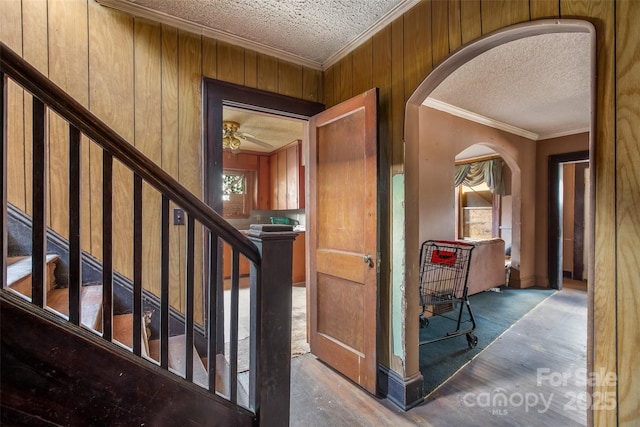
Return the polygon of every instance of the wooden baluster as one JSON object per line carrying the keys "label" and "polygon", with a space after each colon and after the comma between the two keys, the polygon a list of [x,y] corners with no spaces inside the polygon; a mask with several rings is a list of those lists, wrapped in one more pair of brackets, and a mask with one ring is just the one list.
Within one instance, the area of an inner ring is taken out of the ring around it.
{"label": "wooden baluster", "polygon": [[186,250],[186,288],[185,339],[186,343],[185,354],[185,378],[189,381],[193,381],[193,357],[194,335],[193,327],[194,323],[194,241],[195,229],[194,220],[192,216],[188,215],[187,223]]}
{"label": "wooden baluster", "polygon": [[216,349],[216,345],[218,298],[218,250],[219,240],[217,236],[210,232],[209,235],[209,254],[208,295],[209,296],[208,303],[207,329],[208,337],[208,383],[210,392],[215,393],[216,389],[216,374],[217,372],[216,359],[217,354]]}
{"label": "wooden baluster", "polygon": [[80,325],[80,315],[81,311],[80,302],[80,296],[82,276],[81,231],[81,150],[80,133],[78,129],[72,125],[69,125],[69,296],[69,321],[76,325]]}
{"label": "wooden baluster", "polygon": [[170,243],[169,220],[169,200],[167,196],[163,194],[162,198],[161,229],[161,287],[160,326],[160,364],[163,369],[168,369],[169,349],[168,343],[169,337],[169,281]]}
{"label": "wooden baluster", "polygon": [[102,233],[103,257],[103,305],[102,309],[103,317],[103,338],[108,341],[112,341],[113,323],[112,317],[113,315],[113,254],[112,250],[113,246],[113,189],[112,185],[113,175],[113,160],[112,155],[103,150],[103,201],[102,224],[103,228]]}
{"label": "wooden baluster", "polygon": [[46,260],[46,182],[47,178],[46,169],[46,143],[45,139],[46,119],[46,111],[44,103],[35,97],[33,97],[33,178],[32,198],[33,196],[32,236],[32,302],[40,307],[44,307],[45,302]]}
{"label": "wooden baluster", "polygon": [[6,77],[4,73],[0,71],[0,129],[2,141],[2,146],[0,150],[0,173],[2,177],[2,181],[0,184],[0,238],[2,246],[1,249],[0,286],[4,287],[7,283],[7,272],[6,274],[7,258],[7,188],[6,184],[7,180],[7,145],[8,141],[7,132],[7,120],[6,113],[7,95],[6,91],[7,83]]}
{"label": "wooden baluster", "polygon": [[134,251],[133,258],[133,317],[133,344],[132,342],[133,353],[138,356],[141,356],[142,318],[142,224],[143,226],[142,209],[142,178],[138,175],[134,173],[133,206],[134,213],[133,236],[134,241],[133,246]]}
{"label": "wooden baluster", "polygon": [[239,253],[235,248],[232,251],[231,276],[230,326],[230,351],[229,355],[230,361],[230,376],[229,380],[230,388],[230,401],[237,404],[237,367],[238,345],[238,331],[239,323],[238,319],[239,315]]}

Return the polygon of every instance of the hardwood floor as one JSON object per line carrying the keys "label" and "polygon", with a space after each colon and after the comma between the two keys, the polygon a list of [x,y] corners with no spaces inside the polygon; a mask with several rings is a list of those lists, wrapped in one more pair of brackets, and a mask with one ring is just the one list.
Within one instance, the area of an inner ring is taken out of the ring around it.
{"label": "hardwood floor", "polygon": [[563,291],[554,294],[534,309],[447,381],[426,398],[424,404],[404,413],[385,400],[371,396],[320,362],[310,353],[292,360],[291,426],[298,426],[480,426],[586,426],[586,350],[587,294],[582,290],[566,286]]}

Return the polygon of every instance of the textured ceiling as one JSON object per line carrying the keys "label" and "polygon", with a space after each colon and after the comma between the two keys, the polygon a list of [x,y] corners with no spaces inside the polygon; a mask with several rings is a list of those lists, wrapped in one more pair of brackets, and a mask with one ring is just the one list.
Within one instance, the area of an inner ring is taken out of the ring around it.
{"label": "textured ceiling", "polygon": [[276,56],[278,51],[315,64],[319,68],[329,60],[339,55],[344,48],[358,42],[359,38],[378,25],[388,22],[414,5],[418,0],[203,0],[96,0],[100,3],[135,13],[137,8],[142,17],[145,11],[156,11],[161,15],[173,17],[211,29],[217,32],[234,36],[244,41],[275,50]]}
{"label": "textured ceiling", "polygon": [[507,125],[513,126],[536,135],[533,139],[542,139],[589,130],[591,107],[591,35],[586,33],[557,33],[529,37],[498,46],[469,61],[453,73],[435,89],[425,103],[426,105],[435,100]]}

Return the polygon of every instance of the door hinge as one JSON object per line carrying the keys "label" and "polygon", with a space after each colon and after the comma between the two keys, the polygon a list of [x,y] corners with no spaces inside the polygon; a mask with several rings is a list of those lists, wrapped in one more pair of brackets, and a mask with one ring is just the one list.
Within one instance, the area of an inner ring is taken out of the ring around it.
{"label": "door hinge", "polygon": [[377,271],[378,275],[380,273],[381,265],[381,257],[379,251],[377,254],[377,259],[376,266]]}

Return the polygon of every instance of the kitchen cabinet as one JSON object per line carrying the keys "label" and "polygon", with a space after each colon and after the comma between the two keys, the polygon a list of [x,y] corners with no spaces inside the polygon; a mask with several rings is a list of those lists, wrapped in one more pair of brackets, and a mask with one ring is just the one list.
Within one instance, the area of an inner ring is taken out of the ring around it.
{"label": "kitchen cabinet", "polygon": [[271,209],[277,210],[290,209],[301,209],[305,207],[304,188],[304,168],[301,161],[301,141],[297,140],[270,155],[271,201]]}
{"label": "kitchen cabinet", "polygon": [[301,231],[296,238],[293,243],[292,277],[292,284],[306,282],[306,233]]}

